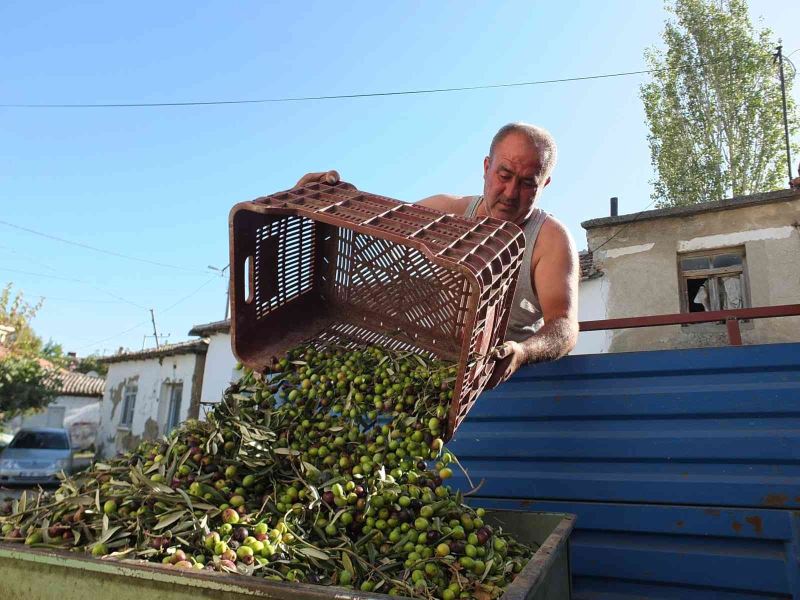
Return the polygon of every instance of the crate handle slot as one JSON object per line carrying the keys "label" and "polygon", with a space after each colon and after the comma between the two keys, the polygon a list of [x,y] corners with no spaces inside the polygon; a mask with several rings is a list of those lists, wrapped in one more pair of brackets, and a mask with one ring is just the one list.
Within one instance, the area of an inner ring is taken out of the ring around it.
{"label": "crate handle slot", "polygon": [[254,298],[254,265],[253,256],[250,255],[245,258],[244,265],[244,274],[243,279],[244,283],[245,299],[245,304],[251,304]]}

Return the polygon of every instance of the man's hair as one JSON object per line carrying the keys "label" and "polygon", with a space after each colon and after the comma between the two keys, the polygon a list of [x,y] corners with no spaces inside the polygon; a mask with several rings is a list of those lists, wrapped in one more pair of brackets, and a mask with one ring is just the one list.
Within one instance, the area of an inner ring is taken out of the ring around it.
{"label": "man's hair", "polygon": [[505,137],[512,133],[519,133],[525,136],[537,149],[541,163],[541,170],[540,174],[547,178],[555,166],[557,158],[557,146],[554,138],[547,130],[541,127],[520,122],[506,124],[500,128],[492,140],[489,153],[490,158],[493,158],[496,147]]}

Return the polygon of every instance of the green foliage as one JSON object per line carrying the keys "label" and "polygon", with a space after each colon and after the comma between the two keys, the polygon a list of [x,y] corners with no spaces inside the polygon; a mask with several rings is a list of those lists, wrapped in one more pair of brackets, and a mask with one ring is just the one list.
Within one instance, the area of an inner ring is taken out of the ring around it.
{"label": "green foliage", "polygon": [[7,337],[6,346],[15,352],[31,355],[38,355],[43,347],[42,341],[34,332],[30,324],[42,305],[42,300],[36,304],[29,304],[20,291],[12,296],[13,285],[9,283],[0,292],[0,325],[10,326],[15,330]]}
{"label": "green foliage", "polygon": [[63,355],[59,346],[50,342],[45,345],[32,329],[30,323],[41,306],[41,302],[33,305],[25,301],[22,293],[12,294],[12,285],[8,284],[0,292],[0,325],[12,326],[15,330],[8,336],[0,354],[0,423],[28,411],[46,407],[56,396],[60,381],[56,367]]}
{"label": "green foliage", "polygon": [[108,371],[108,365],[99,362],[99,356],[93,354],[80,359],[80,360],[75,370],[84,374],[93,371],[102,377],[106,375]]}
{"label": "green foliage", "polygon": [[49,362],[59,367],[68,368],[69,364],[69,360],[63,350],[61,345],[50,340],[43,345],[39,355]]}
{"label": "green foliage", "polygon": [[[669,0],[667,6],[673,18],[667,21],[663,35],[665,50],[649,49],[645,55],[650,68],[658,69],[640,90],[650,131],[648,137],[652,163],[657,175],[652,196],[659,207],[687,205],[786,187],[781,95],[773,53],[777,45],[769,29],[755,30],[748,16],[746,0]],[[790,93],[791,79],[786,79],[791,131],[796,132],[798,122]]]}
{"label": "green foliage", "polygon": [[6,421],[32,409],[43,408],[55,399],[59,382],[53,370],[44,367],[35,357],[12,354],[0,359],[0,422]]}

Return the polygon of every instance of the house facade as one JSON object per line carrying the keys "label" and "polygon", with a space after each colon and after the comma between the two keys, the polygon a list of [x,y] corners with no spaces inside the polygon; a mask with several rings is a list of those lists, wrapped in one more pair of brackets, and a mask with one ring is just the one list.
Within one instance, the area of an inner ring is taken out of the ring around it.
{"label": "house facade", "polygon": [[[581,282],[581,321],[795,304],[800,302],[800,190],[783,190],[702,204],[590,220],[583,223],[595,275]],[[577,352],[612,352],[717,346],[728,344],[725,323],[708,323],[582,333]],[[792,342],[800,340],[800,317],[781,317],[740,323],[743,344]]]}
{"label": "house facade", "polygon": [[[229,319],[195,326],[190,330],[189,335],[194,336],[199,336],[208,340],[208,348],[202,384],[201,399],[201,406],[205,408],[220,401],[224,391],[231,383],[239,379],[240,374],[236,369],[237,361],[232,351]],[[204,413],[201,409],[201,419]]]}
{"label": "house facade", "polygon": [[15,431],[23,427],[47,427],[64,428],[68,430],[73,448],[77,450],[84,450],[95,444],[100,421],[100,406],[105,385],[103,378],[61,369],[58,376],[60,381],[58,396],[43,410],[15,418],[10,423],[10,429]]}
{"label": "house facade", "polygon": [[[57,383],[57,394],[53,401],[43,409],[16,416],[4,424],[10,432],[15,432],[24,427],[43,427],[64,428],[68,430],[73,448],[80,450],[87,449],[94,444],[99,425],[99,409],[106,381],[95,374],[86,374],[56,366],[51,362],[41,358],[37,361],[47,371],[53,375],[53,381]],[[10,350],[0,344],[0,359],[9,355]],[[13,333],[13,327],[4,327],[5,333]]]}
{"label": "house facade", "polygon": [[[607,280],[596,266],[591,252],[584,250],[579,254],[580,266],[579,299],[578,307],[579,311],[578,319],[582,322],[605,319],[607,299]],[[571,354],[591,354],[609,352],[611,332],[605,331],[591,331],[589,332],[580,332],[577,343]]]}
{"label": "house facade", "polygon": [[108,364],[108,370],[101,408],[101,424],[97,443],[99,456],[109,457],[133,449],[143,440],[154,440],[168,433],[183,420],[200,417],[200,396],[209,340],[203,339],[166,345],[137,352],[129,352],[103,358],[102,362]]}

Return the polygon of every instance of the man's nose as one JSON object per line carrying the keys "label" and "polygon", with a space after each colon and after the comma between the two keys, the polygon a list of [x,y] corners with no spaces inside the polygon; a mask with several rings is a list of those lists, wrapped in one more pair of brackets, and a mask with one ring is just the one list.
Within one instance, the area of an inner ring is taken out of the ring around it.
{"label": "man's nose", "polygon": [[520,183],[516,178],[512,178],[506,185],[505,194],[506,197],[511,200],[518,200],[520,192]]}

